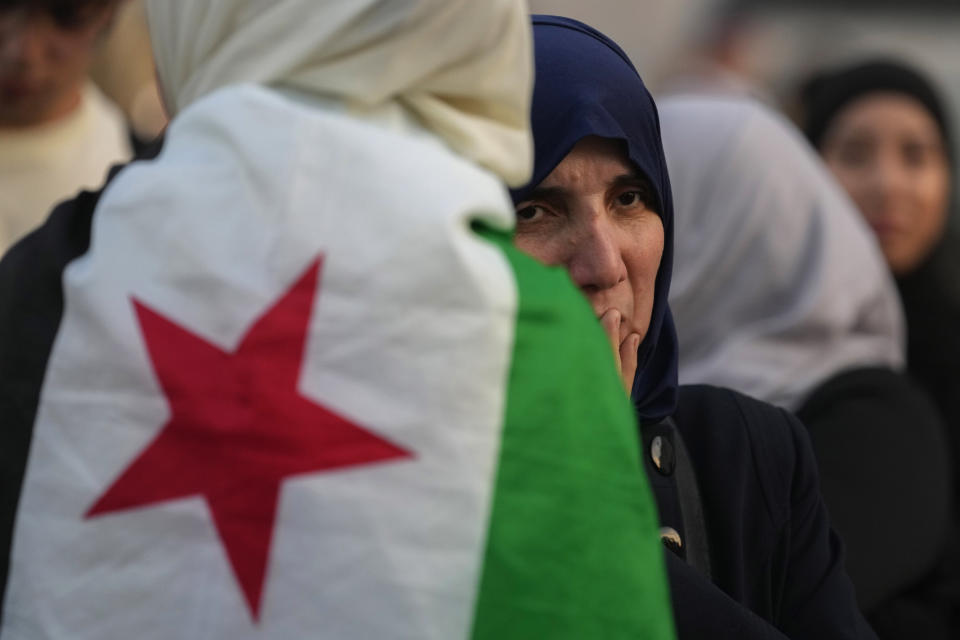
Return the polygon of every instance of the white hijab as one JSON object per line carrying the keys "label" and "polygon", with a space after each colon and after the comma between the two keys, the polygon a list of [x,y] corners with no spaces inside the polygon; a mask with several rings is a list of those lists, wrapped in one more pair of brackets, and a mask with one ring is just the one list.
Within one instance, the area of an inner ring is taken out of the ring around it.
{"label": "white hijab", "polygon": [[293,90],[306,95],[336,100],[357,114],[396,104],[441,138],[455,151],[493,171],[513,187],[527,182],[532,162],[532,140],[528,125],[532,82],[532,54],[529,23],[524,0],[268,0],[147,0],[148,16],[159,78],[171,117],[213,90],[230,84],[252,83]]}
{"label": "white hijab", "polygon": [[729,387],[778,405],[795,410],[815,387],[841,371],[864,366],[904,366],[904,322],[895,286],[872,237],[850,200],[827,172],[807,144],[790,124],[760,105],[742,98],[674,97],[659,101],[663,138],[675,202],[675,263],[670,302],[680,338],[680,383],[705,383]]}

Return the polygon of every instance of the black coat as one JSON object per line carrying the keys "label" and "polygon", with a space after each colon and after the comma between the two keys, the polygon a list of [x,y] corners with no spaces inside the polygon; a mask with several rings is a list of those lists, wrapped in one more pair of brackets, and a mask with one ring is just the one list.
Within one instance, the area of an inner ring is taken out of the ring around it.
{"label": "black coat", "polygon": [[[933,398],[945,422],[954,459],[960,460],[960,333],[957,329],[960,324],[960,239],[955,232],[948,232],[921,266],[909,274],[898,278],[897,282],[907,321],[907,366],[910,373]],[[954,466],[955,492],[960,492],[960,463]]]}
{"label": "black coat", "polygon": [[818,386],[796,413],[809,429],[820,470],[822,492],[837,529],[847,545],[847,566],[861,606],[880,637],[885,640],[921,638],[932,640],[960,637],[960,570],[957,537],[952,530],[953,479],[950,441],[934,404],[923,391],[905,376],[884,368],[863,368],[844,372]]}
{"label": "black coat", "polygon": [[[699,487],[710,560],[709,577],[669,550],[666,555],[679,638],[741,639],[766,638],[819,639],[876,638],[857,608],[853,587],[844,570],[842,546],[831,526],[820,492],[816,463],[805,427],[790,413],[732,391],[704,386],[688,386],[680,389],[679,408],[673,417],[687,450]],[[677,486],[678,470],[666,475],[657,470],[650,455],[653,437],[664,432],[660,429],[643,429],[647,469],[660,511],[662,524],[676,529],[685,541],[696,533],[685,529]]]}

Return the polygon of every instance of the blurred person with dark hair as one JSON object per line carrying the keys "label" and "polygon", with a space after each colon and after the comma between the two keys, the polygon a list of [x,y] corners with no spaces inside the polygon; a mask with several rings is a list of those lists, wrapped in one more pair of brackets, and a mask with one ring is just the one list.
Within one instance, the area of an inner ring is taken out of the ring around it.
{"label": "blurred person with dark hair", "polygon": [[[670,300],[680,337],[680,381],[727,386],[793,410],[809,430],[817,458],[825,501],[846,549],[846,567],[857,590],[858,601],[870,620],[915,596],[915,587],[940,572],[951,533],[953,486],[947,436],[938,411],[926,393],[904,374],[904,322],[893,279],[867,226],[849,198],[796,128],[764,107],[745,99],[677,95],[660,101],[664,144],[676,197],[677,221],[676,267]],[[880,633],[882,638],[951,638],[949,622],[931,616],[904,633]],[[904,444],[922,454],[923,464],[904,466]]]}
{"label": "blurred person with dark hair", "polygon": [[[904,307],[907,331],[906,363],[908,372],[931,394],[945,422],[953,459],[955,494],[960,488],[960,361],[960,237],[950,227],[954,157],[952,129],[942,97],[925,74],[905,62],[881,57],[826,70],[808,79],[800,91],[802,128],[833,174],[850,195],[873,232],[896,282]],[[960,553],[955,532],[939,574],[918,585],[912,602],[903,600],[876,613],[873,619],[882,635],[906,637],[917,621],[946,620],[947,637],[956,637],[960,628]],[[921,460],[931,454],[917,450]]]}
{"label": "blurred person with dark hair", "polygon": [[111,165],[128,160],[132,154],[124,116],[89,80],[87,75],[96,49],[122,0],[0,0],[0,255],[18,239],[41,223],[54,203],[76,193],[79,189],[99,186]]}
{"label": "blurred person with dark hair", "polygon": [[803,89],[803,129],[841,185],[846,189],[873,231],[898,286],[907,319],[907,369],[934,397],[951,433],[955,458],[960,459],[960,320],[960,240],[949,227],[953,162],[951,130],[944,104],[932,83],[920,72],[898,61],[874,60],[826,72],[810,80]]}

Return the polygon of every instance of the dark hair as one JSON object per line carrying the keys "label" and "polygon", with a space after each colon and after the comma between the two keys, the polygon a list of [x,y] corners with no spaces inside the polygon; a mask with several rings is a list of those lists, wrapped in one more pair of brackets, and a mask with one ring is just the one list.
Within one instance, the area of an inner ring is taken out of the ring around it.
{"label": "dark hair", "polygon": [[953,155],[951,133],[946,112],[941,98],[931,81],[920,72],[901,62],[889,59],[876,59],[819,74],[810,79],[803,85],[801,93],[803,128],[808,138],[815,147],[819,148],[832,121],[845,106],[859,97],[875,92],[893,92],[910,96],[925,108],[938,125],[948,157],[952,159]]}
{"label": "dark hair", "polygon": [[83,26],[90,20],[104,11],[119,5],[123,0],[0,0],[0,12],[18,9],[24,9],[32,12],[47,14],[60,26],[67,29]]}

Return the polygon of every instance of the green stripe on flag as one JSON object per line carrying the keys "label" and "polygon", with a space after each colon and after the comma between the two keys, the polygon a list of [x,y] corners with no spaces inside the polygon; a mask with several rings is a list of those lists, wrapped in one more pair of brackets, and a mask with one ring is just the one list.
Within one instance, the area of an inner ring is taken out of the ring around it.
{"label": "green stripe on flag", "polygon": [[515,338],[499,464],[472,635],[475,640],[604,639],[671,639],[675,636],[661,547],[657,532],[657,511],[642,468],[635,418],[614,368],[610,346],[587,303],[561,268],[546,268],[513,248],[511,235],[479,226],[478,233],[501,248],[515,273],[519,296]]}

